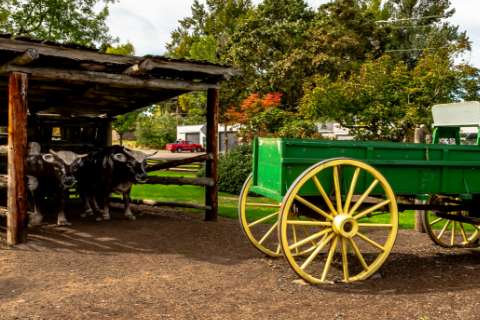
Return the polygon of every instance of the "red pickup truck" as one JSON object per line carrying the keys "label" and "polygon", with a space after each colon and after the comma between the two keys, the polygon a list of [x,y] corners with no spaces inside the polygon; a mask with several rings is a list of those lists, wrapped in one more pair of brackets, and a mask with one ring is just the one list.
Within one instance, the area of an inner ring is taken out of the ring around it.
{"label": "red pickup truck", "polygon": [[166,145],[166,150],[173,152],[181,152],[185,151],[196,152],[200,152],[204,151],[203,147],[199,144],[196,144],[189,141],[179,140],[178,140],[174,143],[170,143]]}

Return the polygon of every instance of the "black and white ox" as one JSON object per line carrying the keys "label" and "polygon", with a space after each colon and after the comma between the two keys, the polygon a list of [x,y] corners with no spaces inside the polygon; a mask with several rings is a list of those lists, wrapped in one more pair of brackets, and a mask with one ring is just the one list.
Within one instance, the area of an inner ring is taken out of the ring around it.
{"label": "black and white ox", "polygon": [[70,151],[62,151],[56,152],[52,150],[48,153],[41,153],[40,145],[35,142],[29,143],[29,148],[26,159],[27,187],[32,199],[33,207],[33,213],[30,213],[29,222],[31,226],[38,225],[42,222],[43,216],[40,210],[40,205],[47,196],[53,198],[58,211],[57,220],[57,225],[68,225],[70,224],[66,218],[65,211],[65,200],[69,189],[75,185],[76,181],[74,174],[82,159],[86,155],[80,155]]}
{"label": "black and white ox", "polygon": [[[110,220],[109,204],[109,200],[111,193],[121,193],[123,198],[124,206],[124,216],[131,220],[136,220],[130,208],[130,192],[133,184],[145,182],[147,178],[146,165],[146,160],[153,155],[147,155],[142,152],[131,150],[122,146],[117,145],[104,148],[100,151],[94,152],[84,158],[81,165],[75,175],[78,181],[78,191],[84,202],[85,212],[81,215],[84,217],[91,215],[97,212],[102,214],[97,220]],[[103,210],[100,210],[97,200],[103,204]]]}

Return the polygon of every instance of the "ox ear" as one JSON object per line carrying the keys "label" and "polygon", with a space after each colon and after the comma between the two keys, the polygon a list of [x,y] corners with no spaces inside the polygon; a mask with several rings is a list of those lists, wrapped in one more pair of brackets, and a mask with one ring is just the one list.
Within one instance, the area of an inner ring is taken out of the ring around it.
{"label": "ox ear", "polygon": [[113,154],[112,158],[116,161],[125,163],[126,161],[127,163],[127,156],[125,154],[121,153],[117,153]]}
{"label": "ox ear", "polygon": [[53,163],[55,160],[55,158],[53,154],[49,153],[45,154],[43,154],[42,157],[43,160],[48,163]]}

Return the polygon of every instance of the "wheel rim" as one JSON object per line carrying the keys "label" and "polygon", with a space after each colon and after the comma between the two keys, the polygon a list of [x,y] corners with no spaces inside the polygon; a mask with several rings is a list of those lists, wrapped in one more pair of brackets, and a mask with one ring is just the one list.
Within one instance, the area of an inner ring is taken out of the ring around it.
{"label": "wheel rim", "polygon": [[[479,226],[474,225],[440,217],[437,216],[435,212],[430,211],[426,211],[423,216],[424,218],[424,226],[427,233],[434,243],[445,248],[473,248],[478,247],[477,241],[480,235]],[[468,216],[468,211],[461,211],[450,213],[454,215]],[[430,202],[437,201],[433,197]]]}
{"label": "wheel rim", "polygon": [[278,216],[280,205],[269,199],[255,194],[250,190],[252,185],[253,178],[251,173],[243,185],[239,200],[238,213],[240,223],[242,230],[252,245],[266,255],[273,257],[277,257],[281,256],[280,247],[275,230],[278,224]]}
{"label": "wheel rim", "polygon": [[[289,264],[297,274],[310,283],[329,283],[338,281],[351,282],[366,279],[375,273],[385,262],[394,244],[398,229],[398,212],[394,193],[387,181],[376,169],[362,162],[350,159],[335,159],[322,162],[311,167],[302,173],[291,186],[284,199],[280,212],[279,235],[283,252]],[[309,228],[310,235],[300,240],[295,239],[289,231],[288,225],[302,225]],[[303,256],[292,254],[292,250],[312,241],[315,243],[313,252]],[[309,185],[317,197],[306,198],[301,195],[302,189]],[[299,213],[292,214],[292,207],[299,203],[303,206]],[[358,181],[364,182],[365,190],[356,190]],[[382,216],[381,223],[369,216]],[[322,186],[330,184],[329,191]],[[316,219],[312,214],[316,214]]]}

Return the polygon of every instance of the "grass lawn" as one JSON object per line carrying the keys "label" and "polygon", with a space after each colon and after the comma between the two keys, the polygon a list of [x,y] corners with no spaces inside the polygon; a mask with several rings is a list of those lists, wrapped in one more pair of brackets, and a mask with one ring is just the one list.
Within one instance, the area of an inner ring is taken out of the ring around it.
{"label": "grass lawn", "polygon": [[[191,203],[202,205],[204,204],[204,188],[195,186],[182,186],[172,185],[168,186],[158,185],[135,185],[132,191],[132,198],[137,199],[146,199],[160,201],[169,201]],[[223,217],[237,219],[237,214],[238,196],[226,193],[219,193],[219,215]],[[405,229],[413,229],[414,225],[414,215],[412,211],[407,211],[400,214],[400,228]],[[168,171],[160,171],[153,173],[149,173],[154,175],[171,176],[195,177],[195,174],[187,172],[183,173]],[[385,222],[386,216],[376,216],[364,220],[371,220],[377,222]]]}

